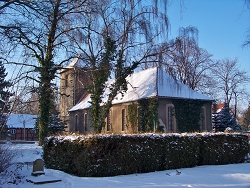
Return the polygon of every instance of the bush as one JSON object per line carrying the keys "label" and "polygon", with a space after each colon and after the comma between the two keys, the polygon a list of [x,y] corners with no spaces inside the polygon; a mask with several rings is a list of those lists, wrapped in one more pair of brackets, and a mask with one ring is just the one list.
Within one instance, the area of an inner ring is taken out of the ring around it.
{"label": "bush", "polygon": [[96,176],[100,177],[105,176],[111,176],[135,173],[140,173],[188,167],[193,167],[197,165],[214,164],[220,164],[237,163],[242,162],[248,151],[247,135],[210,133],[204,134],[198,134],[149,134],[127,135],[106,135],[55,137],[51,137],[47,138],[43,146],[44,152],[44,159],[46,167],[61,170],[74,175],[81,176]]}
{"label": "bush", "polygon": [[198,165],[218,165],[234,163],[239,163],[244,161],[244,157],[247,155],[248,151],[247,137],[246,135],[238,134],[220,133],[216,133],[218,134],[206,134],[201,137],[200,142],[200,156]]}
{"label": "bush", "polygon": [[0,173],[3,172],[13,164],[11,163],[12,159],[16,156],[16,153],[10,150],[8,146],[1,144],[0,145]]}

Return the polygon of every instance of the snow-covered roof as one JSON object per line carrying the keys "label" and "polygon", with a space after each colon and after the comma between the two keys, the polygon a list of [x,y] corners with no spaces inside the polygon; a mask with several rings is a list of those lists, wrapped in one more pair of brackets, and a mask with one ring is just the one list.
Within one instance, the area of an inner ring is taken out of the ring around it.
{"label": "snow-covered roof", "polygon": [[67,69],[69,68],[80,67],[78,68],[84,67],[85,63],[84,64],[82,56],[84,55],[79,55],[71,61],[65,68]]}
{"label": "snow-covered roof", "polygon": [[25,128],[34,128],[37,116],[38,115],[24,114],[10,114],[9,118],[8,119],[6,124],[8,128],[24,128],[24,124],[25,126]]}
{"label": "snow-covered roof", "polygon": [[90,100],[91,102],[90,94],[86,94],[86,95],[79,103],[72,107],[69,111],[73,111],[85,109],[91,107]]}
{"label": "snow-covered roof", "polygon": [[[213,99],[208,97],[193,90],[186,85],[178,81],[173,79],[171,76],[161,69],[157,67],[148,69],[130,75],[126,78],[128,82],[128,88],[127,92],[123,96],[119,93],[113,101],[113,104],[116,104],[128,102],[154,97],[176,98],[189,99],[203,100],[208,101],[212,101]],[[89,103],[91,100],[90,95],[88,95],[79,103],[73,107],[68,111],[74,111],[88,108],[92,105]],[[107,101],[107,96],[110,91],[108,86],[114,82],[114,80],[109,80],[106,85],[107,85],[105,92],[103,96],[103,103]]]}

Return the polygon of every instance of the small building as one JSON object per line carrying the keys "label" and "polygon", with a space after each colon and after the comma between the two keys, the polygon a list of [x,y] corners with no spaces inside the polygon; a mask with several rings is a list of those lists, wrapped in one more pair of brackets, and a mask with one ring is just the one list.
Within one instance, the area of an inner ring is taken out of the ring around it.
{"label": "small building", "polygon": [[24,114],[10,114],[7,121],[6,125],[8,133],[8,137],[9,136],[11,140],[16,140],[31,141],[35,141],[37,140],[35,132],[35,124],[37,116],[38,115]]}
{"label": "small building", "polygon": [[[148,131],[145,126],[151,126],[148,130],[152,132],[152,127],[153,125],[153,131],[160,130],[163,132],[182,132],[181,126],[180,128],[181,120],[176,118],[181,116],[181,114],[177,115],[177,104],[183,104],[182,115],[186,115],[193,116],[194,111],[191,104],[198,104],[201,106],[195,109],[201,113],[195,114],[199,120],[199,131],[212,131],[212,99],[191,89],[184,84],[174,79],[162,69],[158,67],[152,68],[135,73],[127,77],[128,85],[128,90],[124,95],[118,94],[113,101],[113,105],[110,110],[108,117],[104,120],[105,124],[102,130],[103,133],[135,133]],[[86,134],[92,132],[90,109],[91,107],[90,100],[91,102],[90,94],[84,92],[78,103],[73,106],[69,111],[69,132],[77,132],[81,134]],[[147,120],[150,121],[150,113],[146,113],[151,111],[157,118],[148,125]],[[107,90],[103,97],[103,102],[108,99],[106,97],[109,91]],[[110,80],[107,85],[112,83],[114,81]],[[134,109],[132,115],[130,109]]]}

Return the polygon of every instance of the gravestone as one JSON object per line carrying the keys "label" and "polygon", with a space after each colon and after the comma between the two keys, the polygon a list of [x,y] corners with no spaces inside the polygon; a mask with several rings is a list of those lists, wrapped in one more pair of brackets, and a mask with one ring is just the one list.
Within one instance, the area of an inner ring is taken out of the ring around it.
{"label": "gravestone", "polygon": [[[48,177],[48,175],[46,176],[44,172],[44,161],[41,159],[35,159],[37,160],[33,161],[33,172],[32,172],[30,177],[27,177],[26,181],[29,182],[33,183],[34,184],[40,184],[53,183],[61,181],[61,180],[54,177],[50,175]],[[43,176],[40,176],[41,175]]]}
{"label": "gravestone", "polygon": [[44,171],[44,161],[41,159],[36,159],[33,163],[33,172],[30,174],[34,176],[44,175],[45,174]]}

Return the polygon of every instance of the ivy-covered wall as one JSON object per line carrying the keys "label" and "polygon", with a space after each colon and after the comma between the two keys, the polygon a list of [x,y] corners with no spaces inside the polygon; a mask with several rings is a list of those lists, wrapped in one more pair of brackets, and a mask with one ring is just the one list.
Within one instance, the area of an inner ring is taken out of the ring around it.
{"label": "ivy-covered wall", "polygon": [[[212,129],[211,118],[211,102],[207,102],[194,100],[178,99],[169,99],[163,98],[159,99],[155,98],[149,98],[151,99],[146,99],[129,103],[114,105],[110,110],[110,116],[111,128],[108,132],[107,127],[107,119],[105,119],[105,126],[102,130],[102,133],[118,133],[159,132],[168,132],[166,118],[167,114],[166,110],[166,106],[170,104],[174,104],[174,114],[176,121],[177,127],[176,132],[186,132],[205,131],[209,131]],[[85,110],[76,112],[79,114],[79,129],[80,133],[87,133],[81,130],[83,118],[82,115],[89,112]],[[126,129],[122,131],[122,109],[126,110]],[[71,127],[70,132],[73,132],[75,123],[74,122],[76,113],[71,113],[71,125],[74,127]],[[206,127],[202,130],[200,130],[201,124],[201,118],[205,118]],[[88,124],[88,131],[91,132],[91,119],[89,115]],[[203,105],[205,109],[205,114],[201,115]]]}
{"label": "ivy-covered wall", "polygon": [[158,121],[158,99],[154,98],[150,98],[152,99],[146,99],[138,101],[139,105],[138,116],[138,120],[139,118],[138,124],[140,132],[151,132],[155,130],[155,126],[158,127],[157,125],[159,124]]}
{"label": "ivy-covered wall", "polygon": [[138,105],[137,103],[133,103],[128,105],[128,109],[127,111],[128,113],[127,118],[128,126],[130,126],[132,130],[133,133],[137,133],[138,131]]}
{"label": "ivy-covered wall", "polygon": [[201,119],[202,107],[204,103],[203,101],[186,99],[174,99],[176,100],[172,100],[174,107],[176,120],[179,132],[191,132],[200,131],[200,123]]}

